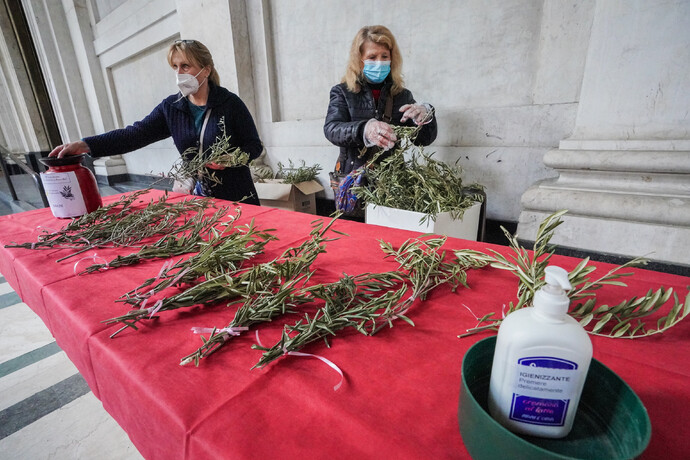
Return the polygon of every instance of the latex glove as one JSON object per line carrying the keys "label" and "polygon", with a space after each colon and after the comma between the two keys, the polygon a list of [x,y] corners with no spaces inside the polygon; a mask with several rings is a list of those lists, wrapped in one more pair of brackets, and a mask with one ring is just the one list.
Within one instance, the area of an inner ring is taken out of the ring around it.
{"label": "latex glove", "polygon": [[413,120],[415,124],[420,125],[430,123],[432,114],[432,107],[428,104],[407,104],[400,107],[399,111],[404,113],[401,118],[401,122],[405,122],[409,119]]}
{"label": "latex glove", "polygon": [[82,140],[60,145],[56,147],[50,152],[49,157],[55,157],[62,158],[67,155],[78,155],[84,153],[90,153],[90,149],[85,142],[81,141]]}
{"label": "latex glove", "polygon": [[186,178],[182,180],[175,180],[173,184],[172,191],[178,193],[190,194],[195,184],[195,182],[190,178]]}
{"label": "latex glove", "polygon": [[364,130],[364,141],[366,147],[377,146],[383,148],[384,150],[388,150],[394,147],[397,137],[391,126],[387,123],[374,119],[370,119],[366,124]]}

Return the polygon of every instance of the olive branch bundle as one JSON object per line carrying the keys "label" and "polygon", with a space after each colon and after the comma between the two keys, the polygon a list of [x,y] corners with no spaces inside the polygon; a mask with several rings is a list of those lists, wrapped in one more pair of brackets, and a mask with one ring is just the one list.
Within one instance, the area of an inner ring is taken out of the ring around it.
{"label": "olive branch bundle", "polygon": [[[80,274],[94,273],[105,269],[109,269],[136,264],[148,259],[165,259],[199,251],[200,244],[209,236],[217,240],[222,235],[215,229],[221,219],[227,215],[229,208],[221,207],[213,215],[206,217],[203,208],[199,210],[196,216],[192,216],[185,223],[185,227],[178,228],[187,228],[187,224],[191,225],[186,233],[165,235],[153,243],[143,245],[137,252],[124,255],[119,255],[107,262],[86,267]],[[232,223],[242,215],[240,208],[236,208],[236,215],[230,218]],[[225,222],[221,224],[228,228],[230,224]]]}
{"label": "olive branch bundle", "polygon": [[199,220],[187,218],[191,212],[200,216],[212,205],[213,201],[205,199],[192,199],[179,202],[168,202],[166,194],[140,208],[132,206],[142,194],[147,193],[149,189],[138,191],[122,197],[117,201],[73,220],[60,230],[50,232],[44,229],[35,242],[8,245],[5,247],[36,249],[46,248],[73,249],[77,251],[58,260],[58,262],[95,248],[134,247],[147,238],[188,232],[198,226]]}
{"label": "olive branch bundle", "polygon": [[[682,304],[671,288],[661,287],[655,291],[651,289],[643,296],[624,300],[616,305],[596,305],[596,291],[607,285],[627,287],[620,279],[632,275],[631,271],[620,273],[620,270],[630,267],[644,265],[648,262],[643,258],[635,258],[593,280],[589,277],[597,268],[589,265],[589,257],[581,261],[569,274],[569,280],[573,288],[568,294],[571,301],[571,307],[568,313],[585,327],[589,326],[589,334],[615,338],[632,338],[649,336],[664,332],[690,314],[690,292]],[[521,308],[531,306],[535,294],[544,284],[543,278],[545,269],[553,253],[553,248],[548,245],[555,230],[562,222],[561,218],[567,211],[563,210],[548,216],[539,226],[535,239],[532,255],[518,244],[517,238],[504,229],[503,230],[515,254],[508,258],[493,250],[486,254],[477,251],[461,250],[454,252],[460,261],[482,265],[488,265],[511,272],[520,279],[517,294],[517,303],[510,302],[507,314]],[[490,313],[480,318],[477,326],[468,330],[458,337],[464,337],[485,330],[496,330],[503,318],[494,317],[495,313]],[[673,296],[673,305],[667,314],[659,318],[653,327],[645,323],[644,319],[658,312],[669,301]]]}
{"label": "olive branch bundle", "polygon": [[[365,186],[353,187],[352,192],[367,203],[423,213],[420,223],[435,220],[438,213],[450,212],[452,219],[461,219],[465,210],[477,202],[483,201],[483,187],[477,183],[465,185],[462,179],[463,172],[457,161],[454,165],[432,159],[433,154],[426,154],[421,146],[417,147],[413,145],[414,138],[418,133],[418,127],[394,127],[399,140],[392,152],[382,152],[367,163],[367,180]],[[378,158],[386,154],[384,159],[377,163]]]}
{"label": "olive branch bundle", "polygon": [[[175,275],[162,275],[167,278],[154,288],[155,293],[175,284],[189,282],[191,278],[196,279],[202,271],[206,271],[205,280],[193,285],[179,293],[158,300],[155,306],[144,308],[149,297],[142,297],[136,293],[146,284],[127,294],[123,301],[136,306],[124,315],[105,320],[106,324],[122,323],[123,327],[114,333],[111,338],[128,327],[137,330],[136,323],[155,317],[155,313],[200,305],[204,306],[226,301],[230,305],[245,297],[267,292],[290,280],[296,279],[306,272],[319,254],[325,252],[325,243],[337,239],[326,237],[326,233],[330,230],[336,233],[341,233],[331,229],[335,219],[326,226],[319,220],[313,222],[309,238],[297,247],[289,248],[272,261],[256,265],[245,269],[229,270],[222,257],[218,257],[219,247],[215,247],[205,255],[192,261],[192,265],[183,261],[175,265],[177,271]],[[246,241],[228,243],[227,250],[238,249],[243,250]],[[214,269],[203,268],[205,261],[217,265]],[[157,280],[151,279],[146,282],[151,284]]]}
{"label": "olive branch bundle", "polygon": [[240,334],[228,332],[244,330],[258,323],[269,322],[278,316],[293,312],[293,307],[313,301],[299,286],[308,280],[313,272],[309,271],[270,288],[265,288],[254,295],[243,295],[244,302],[238,309],[229,325],[224,328],[212,328],[209,338],[201,337],[203,345],[195,351],[181,359],[180,365],[185,365],[193,362],[197,367],[200,360],[215,352],[225,345],[227,340],[231,337]]}
{"label": "olive branch bundle", "polygon": [[208,168],[206,164],[213,163],[221,167],[228,168],[242,166],[246,166],[250,160],[249,154],[241,150],[241,148],[234,146],[231,140],[231,136],[226,133],[224,117],[221,117],[218,124],[221,133],[216,138],[215,142],[200,154],[198,147],[190,147],[184,151],[181,159],[176,162],[168,173],[169,177],[183,182],[190,179],[199,180],[204,182],[220,184],[221,181],[212,169]]}
{"label": "olive branch bundle", "polygon": [[308,181],[315,180],[322,169],[320,165],[316,164],[312,166],[306,166],[306,163],[303,159],[298,167],[294,165],[291,159],[289,159],[289,166],[285,167],[281,162],[277,162],[278,170],[276,177],[282,178],[283,182],[287,184],[295,184]]}
{"label": "olive branch bundle", "polygon": [[[322,340],[329,346],[328,339],[346,328],[353,328],[365,335],[371,335],[377,321],[385,316],[390,321],[395,314],[396,308],[407,289],[403,279],[395,272],[372,274],[362,274],[352,277],[346,275],[336,282],[309,287],[308,291],[313,299],[323,301],[324,305],[311,317],[307,314],[293,325],[286,325],[278,342],[270,348],[255,344],[252,347],[263,351],[261,358],[253,368],[265,366],[284,355],[301,349],[311,342]],[[406,318],[400,313],[401,318]]]}
{"label": "olive branch bundle", "polygon": [[[415,324],[405,315],[416,299],[424,301],[430,291],[447,283],[454,292],[460,285],[466,286],[466,269],[477,265],[473,262],[464,265],[445,260],[446,253],[440,250],[447,237],[410,238],[396,250],[388,243],[380,241],[380,246],[387,257],[393,257],[399,265],[396,271],[377,273],[366,273],[355,276],[345,275],[337,282],[305,288],[315,300],[325,303],[312,317],[308,314],[292,325],[286,325],[279,341],[270,348],[256,344],[252,347],[263,351],[262,357],[254,367],[262,367],[288,353],[297,351],[312,342],[322,340],[329,346],[328,339],[344,329],[353,328],[365,335],[373,335],[386,325],[392,328],[394,319],[401,319],[413,326]],[[411,284],[412,294],[403,298],[408,289],[407,281]]]}

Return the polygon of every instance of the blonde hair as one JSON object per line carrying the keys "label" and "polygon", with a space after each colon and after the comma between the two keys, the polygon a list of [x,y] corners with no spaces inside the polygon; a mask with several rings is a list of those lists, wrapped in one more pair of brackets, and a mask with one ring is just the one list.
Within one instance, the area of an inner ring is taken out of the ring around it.
{"label": "blonde hair", "polygon": [[390,30],[384,26],[380,25],[366,26],[360,29],[355,36],[351,46],[348,63],[345,74],[342,80],[351,92],[358,93],[361,89],[360,81],[362,77],[361,67],[362,57],[362,48],[365,42],[373,42],[387,47],[391,54],[391,65],[390,76],[393,82],[391,90],[392,96],[400,93],[404,88],[404,84],[402,76],[402,58],[395,39]]}
{"label": "blonde hair", "polygon": [[188,60],[193,64],[199,67],[207,67],[211,69],[208,79],[218,87],[220,84],[220,78],[218,73],[215,68],[212,56],[207,47],[197,40],[177,40],[170,46],[167,57],[168,62],[172,67],[172,58],[175,52],[181,53],[184,58]]}

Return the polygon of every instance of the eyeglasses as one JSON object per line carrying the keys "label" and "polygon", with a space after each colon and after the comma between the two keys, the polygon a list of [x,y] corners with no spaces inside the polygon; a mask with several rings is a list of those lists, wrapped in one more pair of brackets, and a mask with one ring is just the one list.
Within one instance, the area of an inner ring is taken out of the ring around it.
{"label": "eyeglasses", "polygon": [[175,45],[180,44],[190,45],[196,43],[196,40],[189,40],[177,39],[179,40],[175,40],[174,43]]}

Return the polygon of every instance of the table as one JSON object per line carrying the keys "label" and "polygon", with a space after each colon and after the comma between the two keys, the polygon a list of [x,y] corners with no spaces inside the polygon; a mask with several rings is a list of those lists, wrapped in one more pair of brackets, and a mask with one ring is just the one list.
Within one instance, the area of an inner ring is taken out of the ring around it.
{"label": "table", "polygon": [[[189,328],[227,325],[235,311],[223,305],[165,312],[136,331],[126,330],[113,339],[109,337],[118,327],[101,323],[128,310],[114,299],[158,273],[163,260],[76,277],[73,258],[60,263],[54,262],[69,250],[37,250],[4,248],[10,242],[36,241],[37,227],[58,228],[66,222],[52,217],[48,208],[0,217],[0,271],[20,296],[40,316],[110,414],[123,427],[144,457],[154,459],[251,458],[385,458],[408,459],[435,458],[469,458],[458,429],[457,415],[462,355],[488,332],[461,339],[456,336],[476,325],[475,315],[501,311],[502,305],[514,300],[518,281],[508,272],[490,268],[468,272],[469,288],[452,293],[448,287],[437,288],[425,302],[417,301],[407,314],[416,327],[400,321],[370,338],[350,330],[332,340],[330,349],[317,342],[302,350],[328,358],[342,370],[346,378],[338,392],[333,389],[341,377],[319,360],[287,355],[263,369],[250,370],[261,354],[250,346],[257,341],[254,330],[233,339],[220,351],[202,361],[199,367],[179,365],[179,360],[202,344]],[[594,357],[620,375],[641,398],[650,415],[654,434],[643,459],[688,457],[690,433],[690,384],[690,321],[686,320],[666,333],[649,338],[630,340],[593,337]],[[340,220],[333,227],[350,235],[328,243],[327,252],[320,255],[314,265],[318,282],[337,279],[342,272],[353,274],[394,269],[397,265],[380,251],[379,238],[397,246],[415,233]],[[277,240],[267,244],[266,261],[305,240],[316,216],[243,204],[240,224],[253,219],[259,228],[276,228]],[[687,295],[690,278],[634,268],[635,276],[626,278],[629,288],[607,287],[598,294],[599,301],[610,304],[660,286],[673,287],[683,299]],[[264,345],[277,342],[283,324],[297,319],[293,316],[256,327]],[[507,247],[449,238],[445,249],[493,249],[508,255]],[[571,270],[580,260],[554,255],[552,262]],[[99,249],[88,253],[110,259],[123,250]],[[613,266],[596,262],[597,273],[604,274]],[[170,194],[171,201],[185,198],[181,195]],[[147,197],[156,198],[161,192],[151,191]]]}

